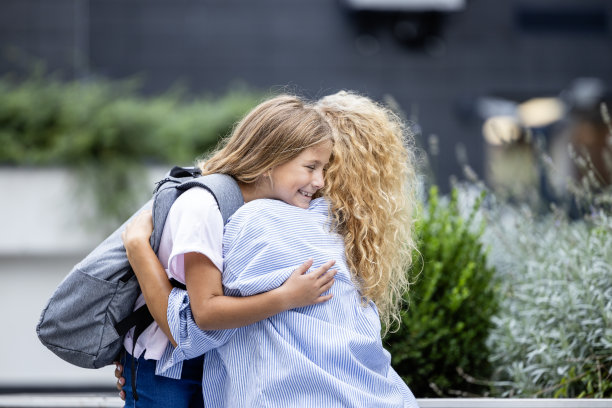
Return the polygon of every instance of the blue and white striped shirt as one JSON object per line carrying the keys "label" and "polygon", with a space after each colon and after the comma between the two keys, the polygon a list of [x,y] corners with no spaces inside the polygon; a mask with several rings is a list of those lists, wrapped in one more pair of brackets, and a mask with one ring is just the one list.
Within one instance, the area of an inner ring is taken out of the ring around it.
{"label": "blue and white striped shirt", "polygon": [[307,210],[275,200],[256,200],[246,204],[236,212],[226,227],[223,244],[224,259],[223,282],[226,294],[232,296],[249,296],[279,287],[297,266],[296,260],[314,259],[313,269],[331,259],[337,260],[334,268],[338,270],[331,292],[335,296],[327,302],[284,312],[249,326],[234,330],[202,331],[196,325],[191,312],[187,292],[175,288],[169,298],[168,319],[172,333],[178,344],[175,349],[169,348],[160,361],[159,372],[175,373],[180,361],[206,353],[203,381],[205,407],[417,407],[414,396],[390,365],[390,355],[382,346],[379,317],[374,303],[363,306],[359,294],[351,280],[345,258],[343,240],[338,234],[330,232],[327,202],[321,198],[313,201]]}

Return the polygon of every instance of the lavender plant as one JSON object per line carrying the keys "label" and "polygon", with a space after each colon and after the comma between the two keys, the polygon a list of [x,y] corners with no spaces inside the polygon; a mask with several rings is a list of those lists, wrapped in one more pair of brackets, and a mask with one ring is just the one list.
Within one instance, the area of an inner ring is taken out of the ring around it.
{"label": "lavender plant", "polygon": [[506,221],[490,224],[485,236],[494,250],[490,258],[501,277],[502,293],[500,312],[493,318],[494,327],[489,336],[490,361],[495,366],[498,391],[505,396],[566,397],[612,397],[612,245],[612,218],[602,213],[587,220],[571,222],[557,215],[535,220],[528,211],[518,211],[504,208]]}
{"label": "lavender plant", "polygon": [[[491,248],[490,260],[497,271],[501,288],[500,310],[493,319],[494,326],[487,341],[491,353],[489,359],[495,368],[496,390],[504,396],[561,397],[612,397],[612,244],[612,218],[609,214],[610,192],[593,177],[593,171],[587,171],[585,178],[569,185],[576,202],[589,212],[584,218],[572,222],[554,206],[548,215],[536,217],[527,207],[519,208],[502,205],[489,206],[487,229],[483,236]],[[602,104],[602,116],[610,129],[609,141],[612,146],[612,129],[606,107]],[[588,169],[588,158],[584,162]]]}

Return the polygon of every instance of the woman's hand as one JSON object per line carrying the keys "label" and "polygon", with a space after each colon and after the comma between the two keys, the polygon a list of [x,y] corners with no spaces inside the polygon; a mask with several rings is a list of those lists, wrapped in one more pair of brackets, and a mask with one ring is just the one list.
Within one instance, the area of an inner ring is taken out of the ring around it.
{"label": "woman's hand", "polygon": [[129,259],[131,252],[137,250],[139,245],[149,245],[150,238],[153,231],[152,210],[144,210],[135,216],[133,220],[127,225],[125,230],[122,233],[122,240]]}
{"label": "woman's hand", "polygon": [[116,361],[115,363],[116,367],[115,372],[115,376],[117,379],[116,386],[119,391],[119,395],[121,399],[125,401],[126,395],[125,396],[125,391],[123,391],[123,386],[125,383],[125,378],[121,375],[123,375],[123,366],[119,363],[121,362]]}
{"label": "woman's hand", "polygon": [[299,266],[283,284],[279,289],[284,293],[288,305],[287,309],[291,309],[325,302],[332,298],[332,294],[321,295],[330,289],[334,282],[334,277],[338,270],[329,270],[335,264],[335,260],[330,260],[310,273],[306,273],[313,263],[312,258]]}

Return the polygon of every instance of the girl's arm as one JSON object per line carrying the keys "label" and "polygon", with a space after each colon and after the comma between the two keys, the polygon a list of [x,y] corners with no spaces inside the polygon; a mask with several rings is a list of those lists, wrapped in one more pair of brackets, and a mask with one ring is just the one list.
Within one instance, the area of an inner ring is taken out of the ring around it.
{"label": "girl's arm", "polygon": [[137,278],[147,306],[153,318],[175,347],[177,345],[170,331],[167,318],[168,298],[173,288],[164,269],[150,245],[149,240],[153,230],[152,215],[151,210],[145,210],[137,215],[121,234],[128,260]]}
{"label": "girl's arm", "polygon": [[[248,297],[229,297],[223,295],[221,273],[206,256],[196,253],[188,253],[184,255],[186,284],[190,298],[191,308],[196,322],[202,330],[213,330],[235,328],[251,324],[289,309],[324,302],[330,299],[333,295],[320,296],[331,287],[334,281],[335,270],[329,271],[335,261],[330,261],[308,274],[304,274],[312,264],[311,259],[296,269],[283,285],[268,292]],[[170,331],[167,318],[168,298],[172,288],[164,269],[150,245],[149,240],[152,230],[151,211],[145,211],[137,216],[124,232],[122,236],[129,261],[138,279],[147,305],[154,319],[176,347],[176,343]]]}
{"label": "girl's arm", "polygon": [[304,274],[312,264],[312,260],[307,261],[295,270],[283,285],[268,292],[246,297],[236,297],[224,296],[223,291],[221,273],[207,257],[198,253],[189,253],[184,255],[187,290],[189,294],[191,308],[197,325],[203,330],[214,330],[235,328],[245,326],[265,319],[286,310],[324,302],[332,298],[331,294],[321,296],[332,286],[335,271],[326,272],[332,267],[335,261],[329,261],[312,273]]}

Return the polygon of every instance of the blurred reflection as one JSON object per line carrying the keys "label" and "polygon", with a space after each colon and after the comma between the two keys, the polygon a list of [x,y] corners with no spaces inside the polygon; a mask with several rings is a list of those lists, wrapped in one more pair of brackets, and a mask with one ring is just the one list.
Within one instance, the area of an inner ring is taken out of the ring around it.
{"label": "blurred reflection", "polygon": [[612,185],[612,130],[605,109],[608,98],[602,81],[595,78],[579,78],[556,97],[536,95],[523,101],[514,101],[497,98],[480,98],[475,107],[483,120],[483,136],[486,143],[485,156],[486,181],[499,194],[521,200],[533,198],[533,193],[537,193],[537,199],[550,203],[565,204],[572,216],[581,213],[573,201],[579,201],[575,194],[592,195],[604,191]]}
{"label": "blurred reflection", "polygon": [[421,49],[431,56],[440,57],[446,53],[446,46],[441,37],[441,33],[444,23],[444,17],[446,13],[462,11],[466,6],[466,0],[342,0],[341,2],[350,20],[357,30],[357,48],[362,54],[367,56],[375,54],[378,50],[378,35],[382,32],[389,32],[395,40],[406,47]]}

